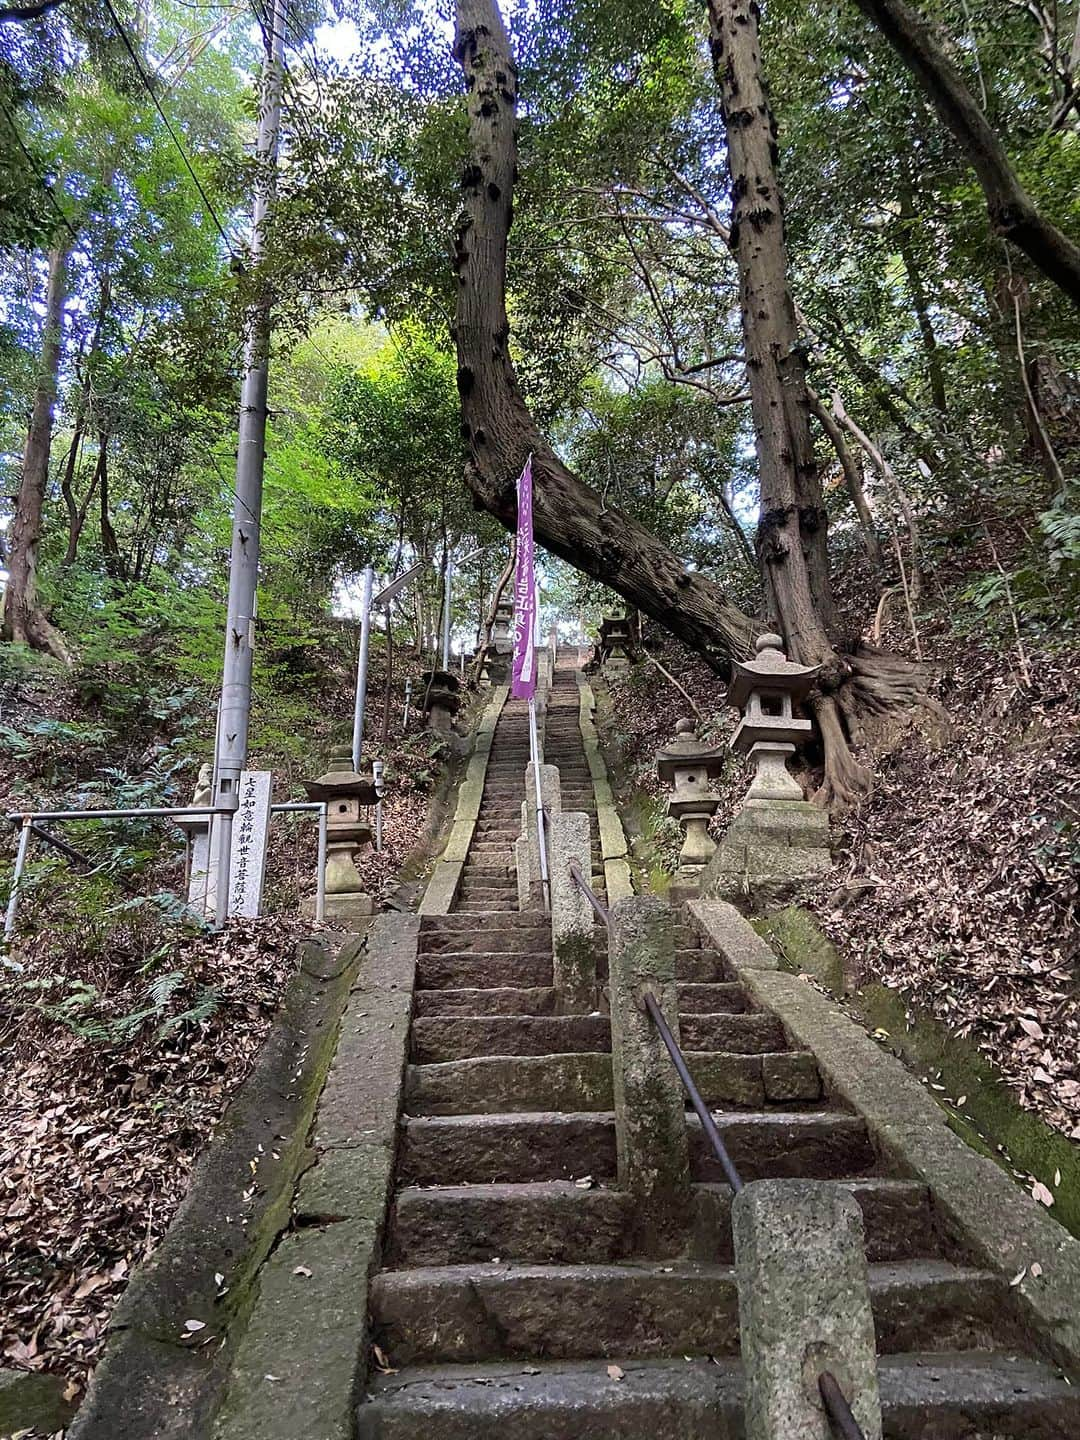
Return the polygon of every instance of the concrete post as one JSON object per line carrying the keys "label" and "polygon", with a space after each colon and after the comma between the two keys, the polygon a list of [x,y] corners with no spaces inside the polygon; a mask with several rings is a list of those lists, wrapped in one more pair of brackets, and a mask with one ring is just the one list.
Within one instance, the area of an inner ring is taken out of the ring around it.
{"label": "concrete post", "polygon": [[[533,768],[530,762],[525,768],[524,777],[525,797],[521,807],[521,837],[526,842],[528,877],[526,895],[529,902],[522,904],[522,883],[519,869],[519,909],[531,908],[534,901],[542,905],[540,894],[541,873],[536,814],[536,789]],[[541,793],[544,806],[552,817],[561,812],[561,792],[559,771],[557,766],[542,764],[540,768],[541,778]],[[520,858],[520,849],[515,852]]]}
{"label": "concrete post", "polygon": [[867,1440],[882,1440],[875,1346],[861,1211],[851,1194],[828,1183],[798,1180],[765,1180],[750,1184],[733,1200],[732,1215],[745,1391],[745,1440],[835,1440],[818,1388],[818,1377],[824,1369],[834,1374]]}
{"label": "concrete post", "polygon": [[561,812],[553,815],[551,831],[551,905],[554,981],[560,1013],[591,1013],[596,1007],[596,965],[594,945],[595,929],[593,908],[572,877],[570,865],[576,861],[587,884],[590,876],[590,840],[589,817],[585,812]]}
{"label": "concrete post", "polygon": [[657,898],[633,896],[619,901],[610,910],[609,947],[609,976],[618,1175],[620,1187],[630,1192],[638,1202],[636,1212],[642,1245],[662,1254],[673,1246],[690,1210],[690,1180],[686,1121],[682,1086],[665,1047],[643,1004],[646,990],[652,991],[674,1035],[680,1038],[671,909]]}

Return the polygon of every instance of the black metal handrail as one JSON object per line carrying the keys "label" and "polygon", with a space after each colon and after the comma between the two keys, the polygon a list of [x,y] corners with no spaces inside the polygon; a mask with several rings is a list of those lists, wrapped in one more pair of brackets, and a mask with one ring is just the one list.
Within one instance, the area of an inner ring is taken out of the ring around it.
{"label": "black metal handrail", "polygon": [[843,1440],[865,1440],[864,1434],[835,1376],[829,1371],[823,1371],[818,1378],[818,1387],[821,1398],[832,1425]]}
{"label": "black metal handrail", "polygon": [[670,1029],[654,994],[646,990],[644,1001],[648,1013],[655,1024],[705,1133],[733,1191],[737,1194],[743,1187],[744,1183],[724,1144],[723,1140],[711,1114],[704,1102],[688,1068],[681,1050]]}
{"label": "black metal handrail", "polygon": [[[728,1152],[713,1118],[703,1100],[690,1072],[678,1043],[670,1029],[654,994],[646,990],[644,997],[645,1006],[660,1035],[712,1148],[735,1194],[744,1187],[744,1183]],[[819,1393],[831,1423],[842,1440],[866,1440],[864,1435],[835,1376],[827,1369],[818,1376]],[[610,928],[610,913],[588,885],[577,862],[571,861],[569,867],[572,878],[605,924]]]}

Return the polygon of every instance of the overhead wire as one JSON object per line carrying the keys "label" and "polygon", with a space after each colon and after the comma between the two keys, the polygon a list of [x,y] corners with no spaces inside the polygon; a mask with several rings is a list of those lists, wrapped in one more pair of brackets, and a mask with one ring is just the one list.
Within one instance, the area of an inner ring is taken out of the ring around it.
{"label": "overhead wire", "polygon": [[49,202],[74,242],[78,243],[79,236],[57,199],[53,187],[38,170],[33,156],[24,141],[16,120],[11,114],[4,102],[0,101],[0,108],[32,173],[38,181]]}
{"label": "overhead wire", "polygon": [[124,26],[118,16],[111,0],[104,0],[105,6],[118,35],[129,55],[140,79],[186,168],[213,223],[232,257],[238,259],[232,243],[189,158],[178,136],[160,102]]}

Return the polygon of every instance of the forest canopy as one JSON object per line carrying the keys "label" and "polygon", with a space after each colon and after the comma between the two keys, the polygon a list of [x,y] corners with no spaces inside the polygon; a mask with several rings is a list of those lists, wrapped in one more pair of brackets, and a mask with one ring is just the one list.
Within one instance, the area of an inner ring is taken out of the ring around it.
{"label": "forest canopy", "polygon": [[[7,528],[5,638],[81,668],[121,639],[212,690],[220,649],[245,318],[254,296],[269,296],[273,318],[258,655],[262,683],[309,642],[369,563],[388,576],[424,556],[434,563],[423,590],[392,619],[416,654],[435,643],[439,556],[481,552],[454,623],[472,644],[504,554],[494,544],[513,516],[513,480],[528,449],[537,452],[539,539],[572,568],[552,582],[593,617],[617,600],[659,619],[721,671],[767,623],[824,672],[816,713],[825,747],[826,800],[848,801],[865,780],[849,750],[887,710],[920,707],[918,615],[937,570],[959,551],[981,547],[954,598],[960,624],[988,614],[1005,636],[1072,629],[1080,568],[1078,329],[1071,253],[1080,230],[1080,13],[1075,6],[773,0],[759,13],[733,3],[543,4],[500,12],[494,4],[287,6],[282,144],[262,256],[249,263],[252,194],[267,181],[251,152],[270,15],[262,1],[205,9],[177,1],[67,0],[0,18],[0,377]],[[884,603],[906,618],[913,651],[900,667],[865,643]],[[739,118],[747,85],[761,85],[760,136]],[[479,60],[502,68],[482,107]],[[770,435],[769,405],[787,407],[785,425]],[[495,345],[492,374],[474,362]]]}

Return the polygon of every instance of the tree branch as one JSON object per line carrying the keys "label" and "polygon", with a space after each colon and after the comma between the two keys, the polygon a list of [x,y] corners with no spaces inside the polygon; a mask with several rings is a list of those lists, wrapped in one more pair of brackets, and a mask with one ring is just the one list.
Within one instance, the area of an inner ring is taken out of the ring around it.
{"label": "tree branch", "polygon": [[902,0],[854,0],[860,9],[875,25],[922,86],[946,127],[953,133],[980,180],[993,230],[1028,255],[1038,269],[1080,307],[1080,248],[1038,210],[1018,178],[1000,140],[936,38],[928,21]]}

